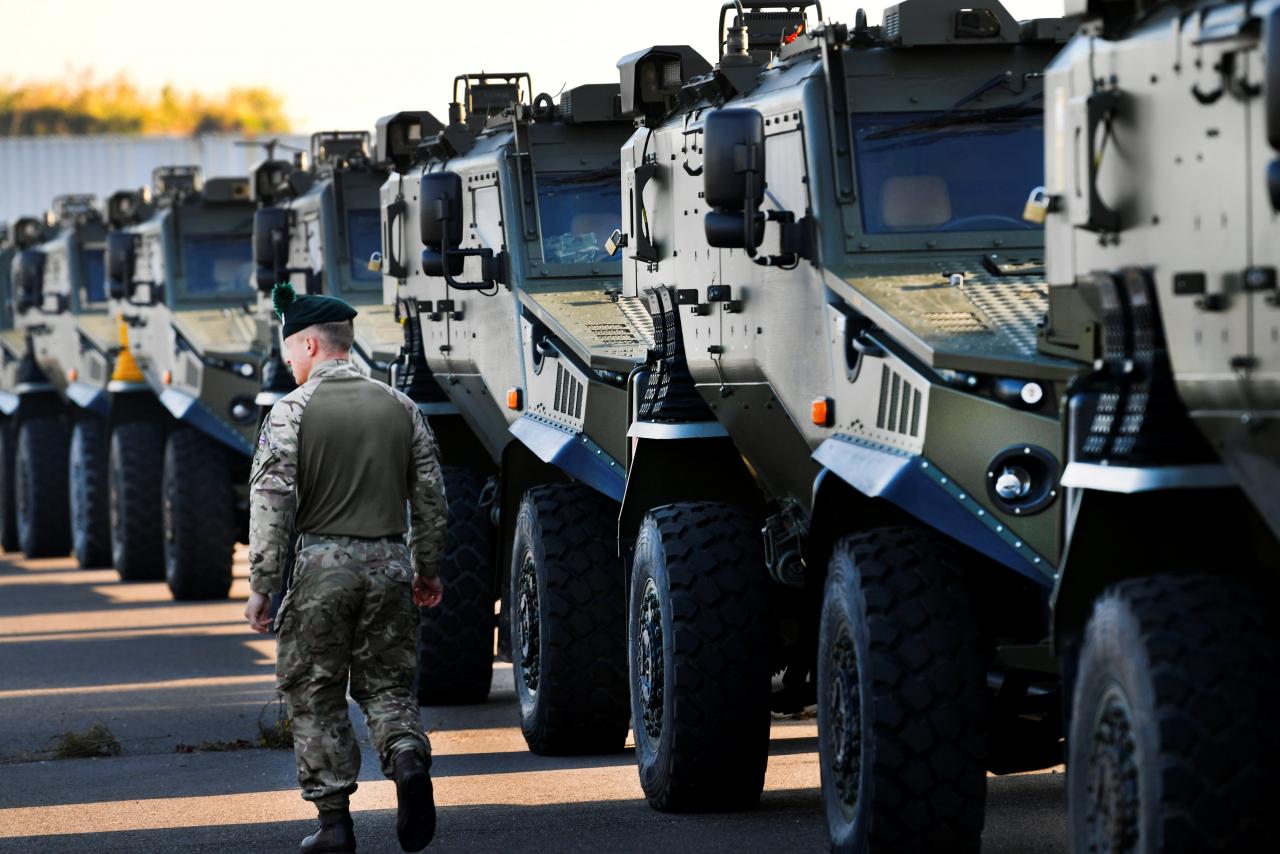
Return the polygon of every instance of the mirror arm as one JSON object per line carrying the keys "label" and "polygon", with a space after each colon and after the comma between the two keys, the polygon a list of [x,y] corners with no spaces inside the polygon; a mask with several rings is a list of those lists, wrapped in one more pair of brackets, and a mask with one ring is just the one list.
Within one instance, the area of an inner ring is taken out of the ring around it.
{"label": "mirror arm", "polygon": [[[446,282],[450,287],[461,290],[484,290],[492,286],[495,282],[490,266],[494,259],[494,252],[488,248],[461,249],[456,248],[447,250],[444,254],[446,261],[443,271]],[[455,280],[449,269],[447,260],[452,257],[479,257],[482,261],[482,267],[481,282],[460,282]]]}
{"label": "mirror arm", "polygon": [[[463,249],[455,247],[444,249],[442,253],[445,261],[443,265],[443,276],[448,286],[460,290],[470,290],[481,291],[490,288],[494,283],[494,278],[491,273],[490,265],[493,261],[494,253],[490,248],[481,248]],[[448,260],[454,257],[481,257],[481,282],[459,282],[453,276],[449,268]],[[442,217],[442,234],[448,235],[449,218]]]}

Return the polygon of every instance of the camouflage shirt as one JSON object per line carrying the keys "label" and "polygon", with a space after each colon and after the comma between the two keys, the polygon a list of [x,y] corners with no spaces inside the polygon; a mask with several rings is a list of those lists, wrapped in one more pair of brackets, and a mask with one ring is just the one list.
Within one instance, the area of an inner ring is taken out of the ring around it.
{"label": "camouflage shirt", "polygon": [[[300,440],[303,414],[322,383],[329,380],[369,382],[398,402],[409,416],[412,433],[405,484],[391,483],[378,487],[394,492],[402,488],[408,503],[409,541],[417,573],[425,577],[436,577],[445,537],[446,503],[435,438],[411,398],[385,385],[365,378],[346,360],[331,360],[315,365],[306,383],[276,402],[261,429],[250,475],[250,589],[270,595],[279,589],[284,561],[299,505],[299,478]],[[397,535],[404,532],[403,514],[396,511],[387,529],[363,534],[367,536]],[[365,417],[362,411],[342,415],[356,422]],[[377,442],[377,424],[371,424],[368,439]],[[319,533],[359,535],[363,532],[334,530]],[[378,494],[376,503],[386,505],[386,495]]]}

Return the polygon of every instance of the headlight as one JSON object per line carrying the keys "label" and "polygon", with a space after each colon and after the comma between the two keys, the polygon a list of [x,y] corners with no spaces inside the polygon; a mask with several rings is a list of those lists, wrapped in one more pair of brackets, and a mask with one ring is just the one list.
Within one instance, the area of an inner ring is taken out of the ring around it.
{"label": "headlight", "polygon": [[1011,515],[1024,516],[1040,512],[1055,501],[1058,491],[1059,464],[1050,452],[1040,447],[1027,445],[1007,448],[995,456],[987,465],[987,486],[988,496],[996,508]]}
{"label": "headlight", "polygon": [[253,398],[247,397],[236,397],[230,404],[229,411],[231,418],[236,422],[240,424],[248,424],[253,422],[257,416],[257,408]]}

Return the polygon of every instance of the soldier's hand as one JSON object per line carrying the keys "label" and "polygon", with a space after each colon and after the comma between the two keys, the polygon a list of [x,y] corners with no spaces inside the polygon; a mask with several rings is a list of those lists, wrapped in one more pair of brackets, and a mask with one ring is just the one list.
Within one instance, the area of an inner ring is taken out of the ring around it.
{"label": "soldier's hand", "polygon": [[270,597],[264,594],[251,591],[244,614],[252,629],[259,633],[266,633],[271,627],[270,608],[271,604]]}
{"label": "soldier's hand", "polygon": [[413,581],[413,595],[414,603],[420,607],[434,608],[440,604],[443,592],[443,585],[439,578],[427,578],[415,574]]}

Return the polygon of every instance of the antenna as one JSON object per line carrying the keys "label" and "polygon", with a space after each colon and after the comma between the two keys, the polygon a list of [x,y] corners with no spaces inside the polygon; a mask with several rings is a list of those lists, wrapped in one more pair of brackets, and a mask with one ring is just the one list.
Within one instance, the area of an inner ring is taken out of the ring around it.
{"label": "antenna", "polygon": [[273,138],[268,140],[238,140],[234,142],[234,146],[245,147],[261,147],[265,150],[267,160],[275,160],[275,150],[278,148],[289,151],[306,153],[306,149],[301,148],[282,142],[277,138]]}

